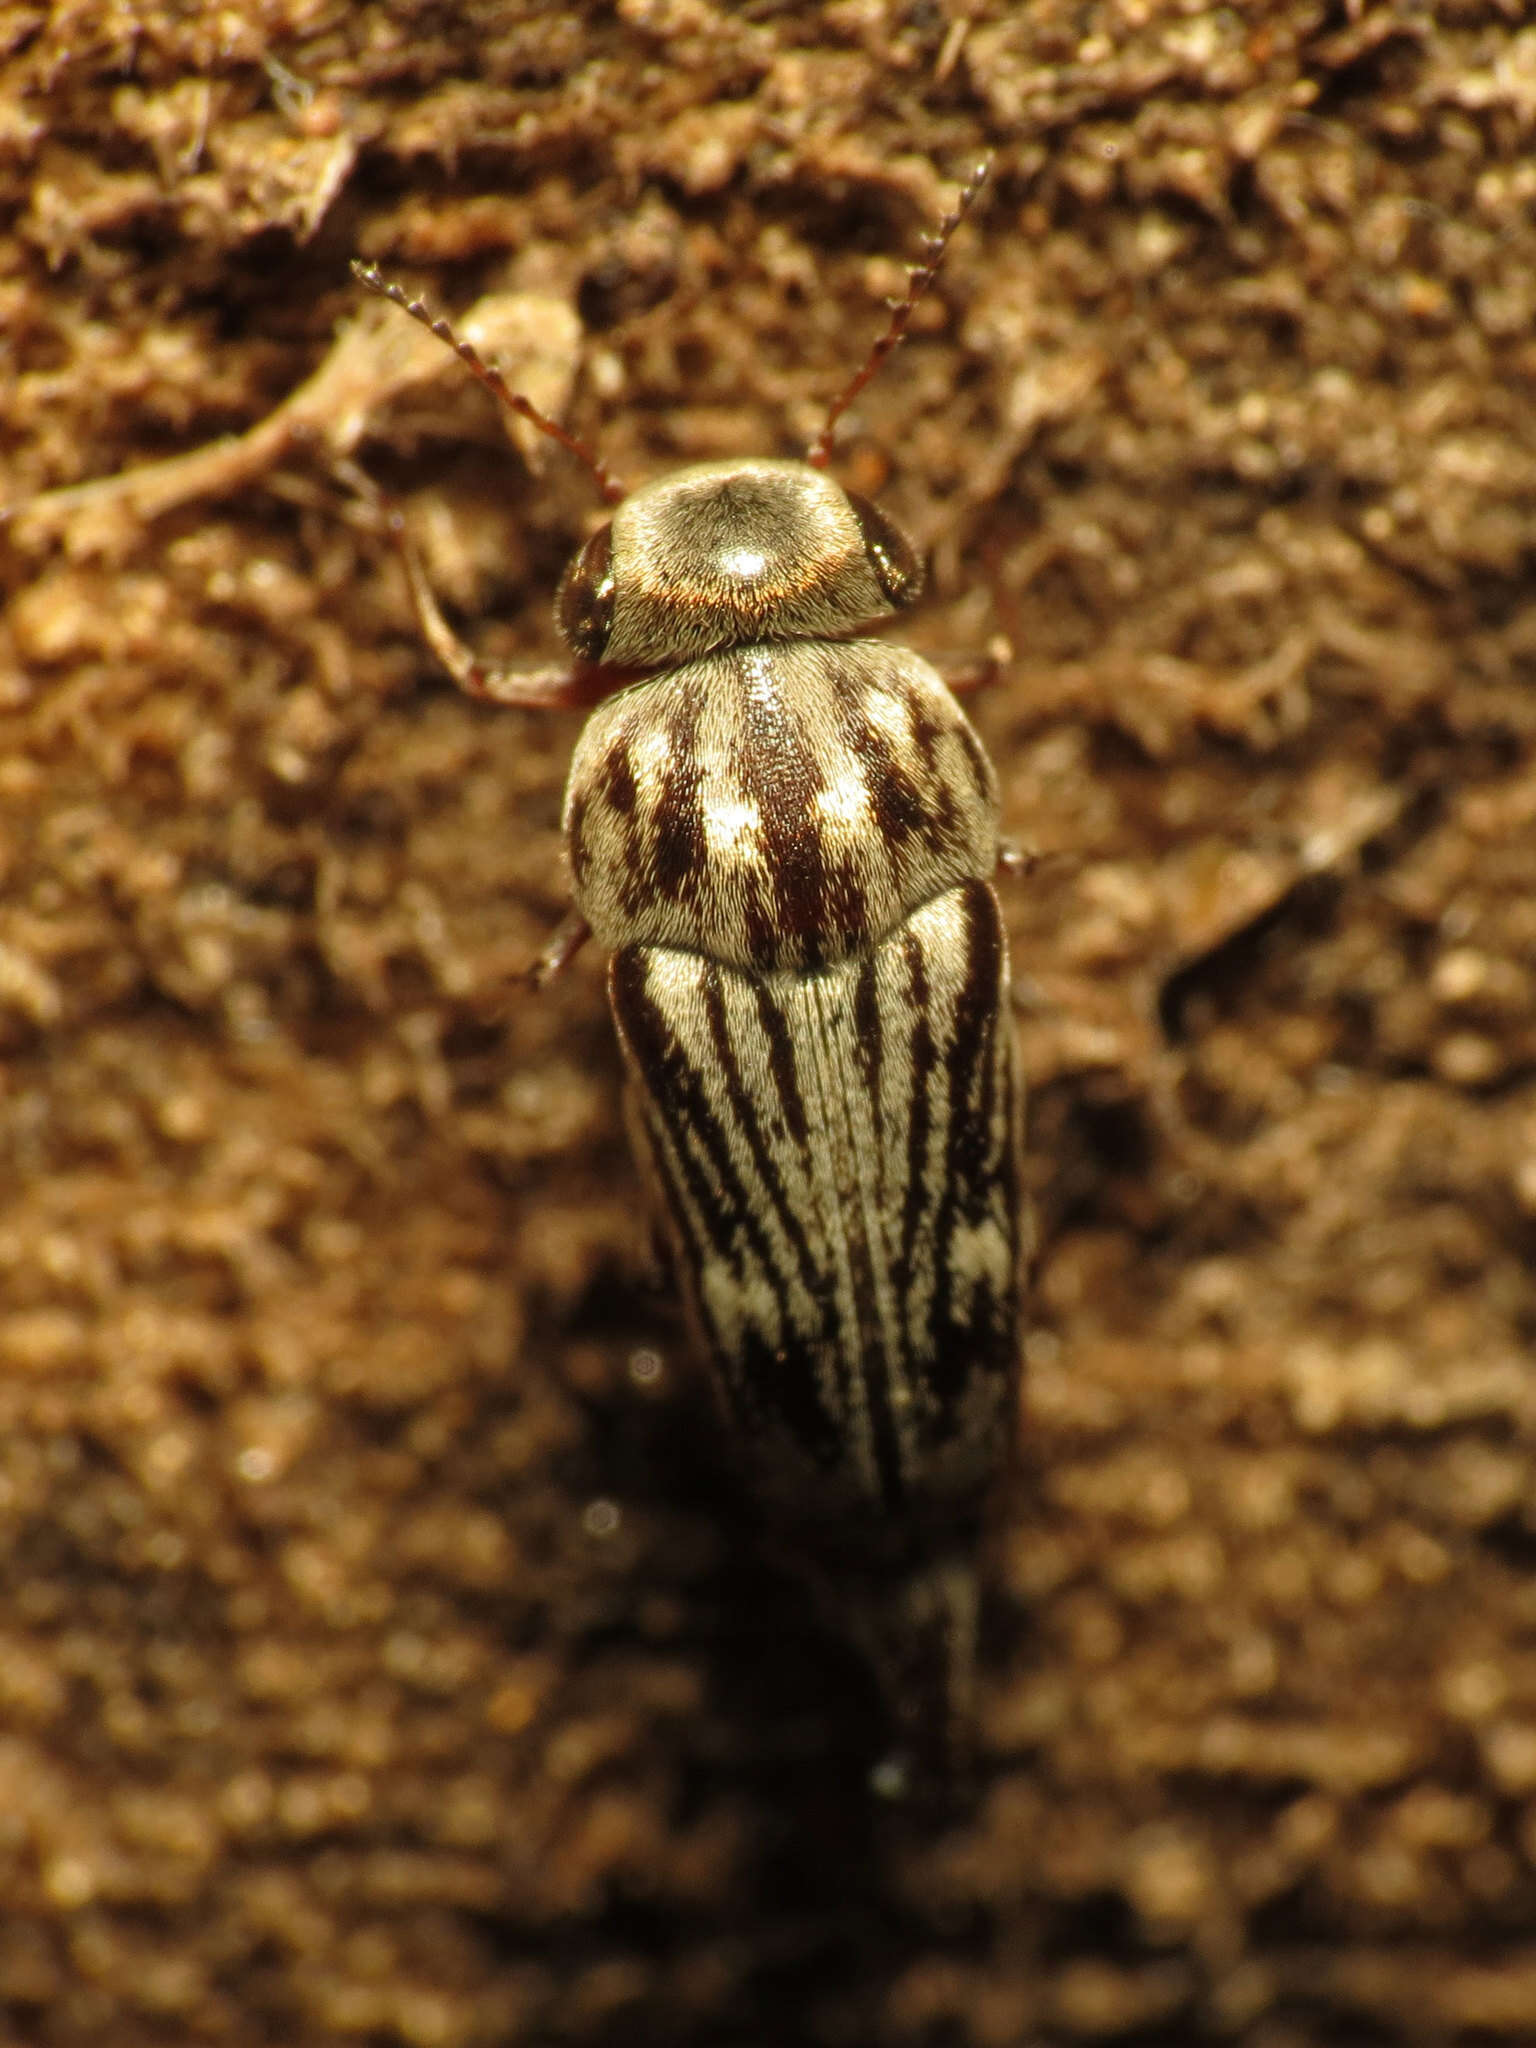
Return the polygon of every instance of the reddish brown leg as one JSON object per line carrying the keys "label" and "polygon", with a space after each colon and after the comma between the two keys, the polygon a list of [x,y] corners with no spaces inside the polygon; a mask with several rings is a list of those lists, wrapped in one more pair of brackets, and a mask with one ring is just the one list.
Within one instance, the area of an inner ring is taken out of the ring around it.
{"label": "reddish brown leg", "polygon": [[590,935],[590,928],[580,913],[573,909],[566,913],[531,964],[518,964],[495,955],[485,962],[483,985],[466,999],[465,1009],[480,1024],[489,1028],[504,1026],[527,997],[541,992],[565,970]]}
{"label": "reddish brown leg", "polygon": [[567,912],[546,943],[533,967],[528,972],[528,983],[536,990],[541,990],[563,973],[591,935],[591,928],[582,914],[574,908]]}
{"label": "reddish brown leg", "polygon": [[1013,657],[1013,646],[1004,636],[998,635],[992,638],[983,652],[977,655],[951,659],[930,654],[926,657],[938,671],[953,694],[963,696],[989,686],[997,681],[1006,665]]}
{"label": "reddish brown leg", "polygon": [[450,627],[435,598],[399,507],[381,497],[379,502],[405,572],[415,618],[422,637],[460,689],[472,697],[508,705],[547,709],[586,706],[596,701],[592,667],[563,663],[518,669],[486,665]]}
{"label": "reddish brown leg", "polygon": [[[354,463],[338,465],[366,504],[383,520],[402,562],[419,631],[458,686],[472,697],[530,708],[566,708],[592,705],[630,679],[625,672],[590,664],[564,664],[515,670],[486,666],[449,626],[431,590],[399,505]],[[574,908],[567,912],[523,978],[537,992],[563,973],[591,934],[586,918]]]}
{"label": "reddish brown leg", "polygon": [[506,668],[485,663],[451,628],[435,599],[399,503],[356,463],[344,460],[335,467],[384,526],[400,557],[417,626],[424,641],[461,690],[477,699],[533,709],[587,708],[597,703],[629,679],[624,673],[596,665],[564,662],[524,668]]}

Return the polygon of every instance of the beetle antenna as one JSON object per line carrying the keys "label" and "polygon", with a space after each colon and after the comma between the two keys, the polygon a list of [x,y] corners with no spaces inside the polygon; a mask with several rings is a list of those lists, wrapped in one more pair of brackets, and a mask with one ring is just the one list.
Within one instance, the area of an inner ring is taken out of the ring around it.
{"label": "beetle antenna", "polygon": [[925,243],[921,259],[910,269],[906,291],[900,299],[892,301],[889,323],[873,344],[864,363],[831,404],[820,432],[807,451],[806,461],[821,469],[828,465],[837,422],[872,379],[903,338],[915,309],[929,290],[952,235],[976,199],[992,166],[991,155],[977,163],[952,209]]}
{"label": "beetle antenna", "polygon": [[412,297],[400,284],[385,278],[375,265],[353,260],[350,267],[355,277],[366,289],[394,304],[447,345],[482,385],[494,395],[500,403],[574,454],[589,469],[605,502],[615,504],[625,496],[624,486],[583,441],[539,410],[525,397],[511,388],[494,365],[487,363],[470,343],[456,334],[446,319],[434,315],[422,301]]}

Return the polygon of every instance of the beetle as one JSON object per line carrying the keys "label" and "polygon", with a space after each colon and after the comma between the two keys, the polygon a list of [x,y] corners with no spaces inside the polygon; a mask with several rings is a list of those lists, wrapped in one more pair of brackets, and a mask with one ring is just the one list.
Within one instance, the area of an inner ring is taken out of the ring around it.
{"label": "beetle", "polygon": [[353,265],[361,282],[432,329],[500,400],[585,461],[612,513],[575,556],[559,588],[555,617],[574,662],[541,670],[490,670],[450,629],[395,509],[388,509],[423,635],[461,688],[502,704],[592,707],[570,767],[562,812],[575,910],[544,959],[553,972],[590,933],[604,948],[634,1144],[658,1203],[688,1318],[709,1361],[740,1466],[768,1519],[848,1612],[887,1681],[900,1720],[963,1721],[976,1607],[972,1559],[982,1503],[1013,1432],[1026,1223],[1020,1184],[1021,1089],[1010,1017],[1007,946],[993,878],[1000,859],[997,776],[941,674],[910,650],[862,632],[912,605],[924,582],[918,555],[891,519],[826,473],[837,421],[899,341],[986,169],[982,165],[930,242],[866,360],[835,401],[805,459],[699,462],[628,493],[584,444],[530,404],[449,327],[370,265]]}

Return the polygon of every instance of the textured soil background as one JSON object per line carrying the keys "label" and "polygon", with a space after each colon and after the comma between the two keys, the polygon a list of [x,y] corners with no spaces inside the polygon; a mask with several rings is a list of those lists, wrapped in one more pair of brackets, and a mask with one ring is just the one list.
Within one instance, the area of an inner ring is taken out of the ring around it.
{"label": "textured soil background", "polygon": [[[1536,34],[1510,5],[890,4],[556,7],[59,0],[0,13],[0,459],[13,518],[0,540],[3,1147],[0,1297],[0,2038],[41,2043],[699,2044],[1426,2043],[1536,2041],[1536,145]],[[975,1802],[938,1815],[872,1807],[862,1787],[879,1731],[861,1672],[730,1531],[625,1154],[598,959],[537,1000],[506,991],[562,911],[558,794],[577,722],[472,707],[424,656],[349,460],[400,489],[446,603],[497,654],[549,656],[553,583],[595,509],[577,466],[517,441],[453,361],[347,278],[359,253],[431,293],[632,478],[696,457],[802,448],[960,176],[990,146],[996,173],[903,350],[855,409],[840,464],[932,550],[934,592],[908,637],[938,655],[1014,649],[974,712],[1001,770],[1007,830],[1044,857],[1007,885],[1042,1244],[1014,1495],[1005,1503]]]}

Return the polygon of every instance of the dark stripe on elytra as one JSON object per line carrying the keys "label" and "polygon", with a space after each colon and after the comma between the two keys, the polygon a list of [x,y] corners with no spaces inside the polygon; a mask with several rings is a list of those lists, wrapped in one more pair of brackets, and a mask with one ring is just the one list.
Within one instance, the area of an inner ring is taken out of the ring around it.
{"label": "dark stripe on elytra", "polygon": [[842,720],[842,739],[857,758],[868,787],[879,838],[876,859],[901,895],[909,900],[916,870],[967,852],[974,838],[974,798],[962,762],[948,755],[944,743],[953,729],[940,727],[898,696],[928,745],[921,748],[925,756],[932,754],[931,771],[916,782],[896,743],[885,729],[853,710]]}
{"label": "dark stripe on elytra", "polygon": [[[821,1362],[833,1372],[849,1424],[861,1405],[867,1419],[874,1485],[880,1506],[894,1512],[904,1496],[902,1451],[891,1402],[892,1366],[877,1311],[876,1247],[871,1244],[863,1207],[851,1188],[837,1201],[827,1222],[838,1232],[848,1261],[852,1327],[839,1330],[835,1318],[836,1293],[831,1259],[826,1260],[819,1287],[812,1292],[825,1305]],[[782,1010],[760,991],[759,1012],[767,1026],[770,1012],[776,1029],[785,1030]],[[802,1144],[825,1141],[826,1133],[810,1133],[801,1110]],[[785,1031],[783,1059],[793,1073],[793,1049]],[[863,1402],[855,1402],[850,1381],[856,1375]],[[842,1112],[842,1103],[828,1105],[831,1115]],[[867,1480],[857,1490],[867,1496]]]}
{"label": "dark stripe on elytra", "polygon": [[951,1124],[952,1141],[946,1164],[945,1182],[959,1191],[990,1192],[994,1167],[996,1128],[992,1113],[995,1037],[999,1022],[999,982],[1002,954],[1001,921],[996,900],[987,884],[974,879],[964,884],[967,943],[966,968],[956,998],[954,1037],[950,1054],[952,1103],[957,1113]]}
{"label": "dark stripe on elytra", "polygon": [[954,1328],[954,1291],[949,1251],[960,1203],[960,1191],[952,1181],[956,1153],[965,1144],[957,1125],[970,1117],[968,1061],[975,1056],[967,1041],[967,1009],[975,1010],[971,989],[976,967],[976,924],[974,906],[962,900],[959,906],[964,912],[960,943],[964,950],[964,964],[939,1068],[944,1081],[940,1128],[942,1148],[937,1174],[937,1200],[933,1217],[933,1281],[927,1387],[946,1411],[957,1389],[956,1370],[968,1368],[960,1332]]}
{"label": "dark stripe on elytra", "polygon": [[[744,1415],[755,1402],[768,1405],[792,1431],[804,1432],[808,1451],[820,1461],[827,1441],[841,1441],[839,1420],[819,1398],[813,1348],[795,1339],[781,1321],[773,1333],[756,1338],[779,1363],[764,1377],[749,1370],[745,1355],[731,1356],[711,1320],[700,1278],[706,1258],[724,1263],[738,1279],[743,1275],[742,1245],[766,1275],[783,1277],[750,1197],[733,1168],[724,1134],[699,1071],[689,1062],[661,1006],[649,995],[642,950],[631,948],[615,956],[610,975],[610,996],[614,1014],[632,1057],[643,1093],[654,1105],[678,1183],[674,1190],[675,1212],[693,1244],[695,1270],[684,1278],[696,1302],[699,1319],[711,1333],[716,1361],[734,1407]],[[678,1129],[696,1137],[709,1162],[709,1174],[702,1171],[689,1146],[677,1142]],[[719,969],[709,965],[705,977],[706,1003],[718,995]]]}
{"label": "dark stripe on elytra", "polygon": [[[732,1221],[684,1145],[679,1145],[676,1125],[656,1098],[653,1072],[641,1086],[641,1104],[651,1135],[651,1152],[657,1173],[666,1183],[667,1210],[687,1244],[683,1247],[688,1269],[679,1277],[693,1299],[701,1322],[710,1327],[701,1290],[693,1284],[705,1258],[719,1256],[719,1246],[710,1226]],[[641,1016],[641,1000],[649,1005],[649,997],[620,996],[614,991],[611,1001],[618,1033],[637,1068],[642,1043],[649,1061],[657,1061],[657,1031],[636,1032]],[[621,1013],[621,1001],[629,1007]]]}
{"label": "dark stripe on elytra", "polygon": [[984,1188],[978,1190],[977,1214],[991,1213],[1002,1226],[1006,1254],[995,1285],[985,1281],[978,1287],[970,1315],[973,1340],[971,1383],[979,1372],[996,1382],[996,1401],[1001,1404],[1013,1379],[1017,1349],[1017,1292],[1022,1212],[1016,1134],[1016,1078],[1008,1036],[1010,1028],[1007,998],[1004,991],[994,1019],[985,1106],[987,1127],[992,1137]]}
{"label": "dark stripe on elytra", "polygon": [[665,764],[656,777],[658,788],[645,808],[648,842],[644,856],[648,896],[694,903],[708,883],[708,847],[704,829],[701,796],[703,774],[697,741],[699,699],[684,698],[669,707],[667,719],[669,746]]}
{"label": "dark stripe on elytra", "polygon": [[[877,1479],[883,1497],[890,1497],[889,1474],[899,1486],[899,1452],[889,1405],[887,1367],[870,1327],[874,1311],[875,1285],[871,1251],[856,1204],[846,1203],[826,1221],[840,1232],[850,1262],[853,1312],[857,1329],[838,1330],[835,1274],[830,1256],[818,1261],[807,1243],[805,1265],[809,1298],[819,1307],[821,1325],[816,1349],[800,1361],[783,1360],[778,1370],[788,1378],[804,1373],[810,1383],[799,1391],[799,1406],[803,1413],[813,1396],[821,1401],[817,1366],[830,1371],[841,1396],[841,1415],[848,1419],[854,1412],[849,1376],[857,1372],[871,1424]],[[804,1156],[825,1134],[812,1131],[799,1084],[795,1051],[782,1006],[764,982],[754,983],[759,1022],[768,1046],[775,1088],[791,1133]]]}
{"label": "dark stripe on elytra", "polygon": [[606,734],[603,750],[578,798],[573,799],[566,832],[572,851],[573,871],[579,880],[591,865],[591,855],[577,835],[584,830],[590,810],[598,808],[598,833],[606,828],[618,838],[617,848],[610,847],[603,865],[618,890],[620,908],[627,921],[634,922],[644,911],[648,895],[645,875],[637,854],[636,820],[637,786],[631,749],[637,721],[631,716],[616,721]]}
{"label": "dark stripe on elytra", "polygon": [[652,1169],[660,1182],[666,1215],[676,1232],[675,1275],[701,1325],[710,1336],[711,1352],[719,1352],[705,1313],[701,1292],[692,1282],[700,1268],[704,1252],[696,1210],[687,1203],[678,1155],[672,1132],[649,1095],[641,1095],[641,1113],[648,1131],[648,1148]]}
{"label": "dark stripe on elytra", "polygon": [[615,731],[602,758],[597,779],[599,792],[603,799],[616,814],[627,817],[634,811],[637,795],[637,788],[630,752],[631,727],[626,726]]}
{"label": "dark stripe on elytra", "polygon": [[910,712],[912,739],[930,776],[937,774],[937,747],[944,731],[948,729],[932,716],[921,696],[914,689],[907,699]]}
{"label": "dark stripe on elytra", "polygon": [[769,1064],[777,1096],[782,1106],[789,1134],[803,1150],[809,1137],[809,1120],[799,1081],[796,1057],[783,1007],[774,999],[772,991],[760,977],[751,977],[759,1024],[768,1048]]}
{"label": "dark stripe on elytra", "polygon": [[[766,869],[773,889],[777,942],[773,958],[760,965],[800,962],[813,968],[826,960],[831,893],[825,837],[812,812],[813,800],[825,789],[825,780],[799,720],[790,714],[776,690],[767,702],[762,689],[764,655],[758,649],[738,658],[744,706],[740,770],[745,793],[758,809]],[[745,673],[748,662],[755,664],[755,676]]]}
{"label": "dark stripe on elytra", "polygon": [[871,1121],[876,1130],[880,1129],[883,1082],[883,1046],[882,1017],[878,986],[878,948],[870,948],[859,962],[853,1004],[855,1054],[872,1107]]}
{"label": "dark stripe on elytra", "polygon": [[860,860],[846,845],[834,845],[829,841],[824,853],[828,876],[826,895],[829,942],[827,949],[829,958],[839,961],[847,959],[867,946],[872,936],[869,897]]}
{"label": "dark stripe on elytra", "polygon": [[857,763],[869,795],[873,814],[887,846],[896,852],[913,836],[930,832],[931,816],[928,801],[901,758],[896,744],[883,728],[856,710],[851,710],[840,722],[840,738]]}
{"label": "dark stripe on elytra", "polygon": [[[940,1201],[935,1221],[935,1286],[929,1383],[942,1416],[959,1400],[979,1360],[974,1353],[975,1323],[958,1324],[949,1248],[959,1220],[974,1224],[986,1214],[992,1199],[996,1104],[993,1085],[1001,950],[1000,916],[995,898],[986,884],[972,881],[964,885],[966,967],[956,996],[952,1035],[945,1062],[948,1098]],[[973,1290],[972,1315],[984,1302],[986,1289]]]}
{"label": "dark stripe on elytra", "polygon": [[[643,1096],[655,1104],[682,1182],[683,1207],[692,1206],[709,1245],[721,1259],[739,1269],[738,1237],[767,1272],[774,1267],[750,1197],[733,1170],[726,1140],[703,1077],[690,1062],[661,1005],[649,993],[646,954],[651,949],[629,947],[614,955],[610,967],[610,1004]],[[709,1173],[703,1171],[690,1146],[677,1141],[680,1130],[694,1139],[707,1158]]]}
{"label": "dark stripe on elytra", "polygon": [[[908,1095],[907,1141],[899,1245],[893,1279],[901,1300],[910,1298],[925,1218],[929,1226],[929,1257],[934,1256],[931,1210],[932,1193],[927,1180],[927,1158],[932,1130],[930,1084],[936,1062],[936,1050],[930,1018],[930,994],[922,941],[908,924],[899,940],[907,984],[904,1014],[911,1020],[903,1080]],[[914,1355],[909,1362],[920,1379],[927,1369],[924,1355]]]}
{"label": "dark stripe on elytra", "polygon": [[951,780],[935,778],[930,799],[931,820],[928,841],[935,846],[962,851],[966,841],[961,803]]}
{"label": "dark stripe on elytra", "polygon": [[[758,1097],[747,1087],[730,1030],[720,973],[709,975],[704,984],[706,1018],[733,1117],[745,1139],[761,1183],[775,1213],[794,1260],[800,1285],[813,1305],[821,1299],[817,1270],[803,1222],[791,1204],[776,1155],[765,1136]],[[775,1048],[770,1044],[768,1067],[773,1079],[775,1099],[787,1130],[804,1151],[805,1121],[786,1033],[783,1038],[789,1057],[787,1075],[781,1073]],[[755,996],[760,1024],[772,1017],[782,1026],[782,1013],[754,976],[749,982]]]}
{"label": "dark stripe on elytra", "polygon": [[[869,1122],[878,1134],[883,1127],[884,1043],[876,951],[871,950],[859,964],[853,1002],[854,1049],[869,1100]],[[902,1468],[901,1450],[889,1401],[882,1398],[877,1407],[872,1390],[870,1397],[876,1464],[888,1508],[894,1506],[901,1490]],[[900,1359],[865,1363],[865,1386],[871,1391],[892,1366],[910,1376],[911,1362],[905,1336],[905,1314],[901,1315]],[[911,1248],[905,1245],[894,1261],[889,1282],[900,1312],[904,1307],[910,1282]],[[883,1170],[877,1196],[885,1201],[891,1175]]]}
{"label": "dark stripe on elytra", "polygon": [[[783,1007],[767,983],[753,976],[752,989],[775,1094],[783,1115],[787,1134],[806,1158],[814,1136],[800,1082],[795,1048]],[[841,1353],[837,1342],[835,1296],[825,1265],[819,1266],[807,1239],[805,1243],[804,1271],[809,1298],[819,1312],[819,1343],[835,1363]],[[786,1204],[779,1211],[785,1230],[799,1232],[799,1224],[791,1218]]]}

